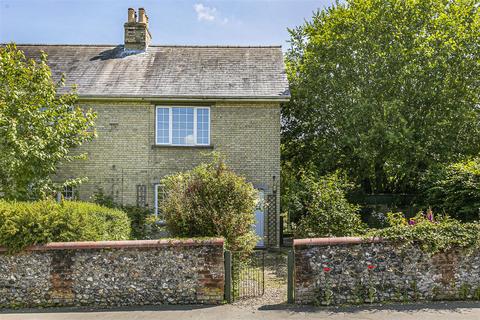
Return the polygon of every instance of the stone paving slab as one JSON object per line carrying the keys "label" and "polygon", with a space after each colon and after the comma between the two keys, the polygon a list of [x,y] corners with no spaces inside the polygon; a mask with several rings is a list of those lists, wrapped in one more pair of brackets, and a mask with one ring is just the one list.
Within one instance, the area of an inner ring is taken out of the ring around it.
{"label": "stone paving slab", "polygon": [[112,309],[100,310],[81,308],[65,308],[55,309],[11,311],[6,310],[0,311],[0,320],[84,320],[88,319],[103,320],[151,320],[156,319],[169,320],[192,319],[204,320],[249,319],[288,319],[363,320],[411,320],[415,319],[428,320],[480,320],[480,302],[446,302],[440,303],[398,305],[327,308],[301,307],[284,305],[263,306],[255,310],[247,310],[230,305],[216,306],[166,306]]}

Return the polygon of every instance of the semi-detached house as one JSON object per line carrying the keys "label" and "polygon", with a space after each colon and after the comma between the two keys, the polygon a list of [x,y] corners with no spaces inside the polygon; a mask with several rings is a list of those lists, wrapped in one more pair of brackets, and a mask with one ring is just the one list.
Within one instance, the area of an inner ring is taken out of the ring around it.
{"label": "semi-detached house", "polygon": [[280,123],[280,105],[290,98],[281,46],[192,46],[152,45],[147,15],[141,7],[136,13],[134,9],[128,9],[128,21],[124,24],[125,36],[123,45],[17,45],[28,57],[37,58],[42,50],[47,54],[53,77],[58,80],[63,73],[66,77],[66,90],[76,84],[80,106],[92,108],[97,113],[96,128],[98,137],[75,151],[88,154],[88,160],[72,162],[61,167],[57,176],[59,180],[85,176],[89,179],[74,190],[65,189],[65,195],[87,200],[100,188],[112,196],[117,203],[146,206],[159,215],[158,206],[162,198],[162,187],[159,182],[166,175],[189,169],[208,160],[208,151],[217,151],[224,155],[227,163],[234,171],[243,176],[256,187],[262,200],[256,210],[256,231],[262,237],[259,246],[279,246]]}

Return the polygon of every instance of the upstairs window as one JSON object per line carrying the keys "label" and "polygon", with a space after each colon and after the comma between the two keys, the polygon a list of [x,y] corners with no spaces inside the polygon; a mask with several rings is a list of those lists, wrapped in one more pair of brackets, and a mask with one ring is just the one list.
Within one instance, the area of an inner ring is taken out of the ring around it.
{"label": "upstairs window", "polygon": [[210,145],[210,108],[206,107],[163,107],[158,106],[156,109],[156,145],[163,145],[190,146],[203,145]]}

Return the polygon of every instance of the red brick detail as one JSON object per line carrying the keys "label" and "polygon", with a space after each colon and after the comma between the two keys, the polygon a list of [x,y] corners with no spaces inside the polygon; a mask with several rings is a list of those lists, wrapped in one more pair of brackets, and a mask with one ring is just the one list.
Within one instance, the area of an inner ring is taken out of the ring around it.
{"label": "red brick detail", "polygon": [[441,252],[437,253],[432,256],[432,260],[433,266],[437,269],[439,274],[441,274],[441,280],[442,284],[446,286],[452,283],[454,288],[455,274],[459,264],[458,260],[461,255],[461,252],[453,250],[449,250],[448,252]]}
{"label": "red brick detail", "polygon": [[380,238],[372,238],[350,237],[332,237],[328,238],[315,238],[299,239],[295,239],[292,246],[323,246],[349,244],[375,243],[384,242],[384,240]]}
{"label": "red brick detail", "polygon": [[[176,247],[191,246],[203,246],[207,245],[216,246],[224,246],[224,238],[213,238],[211,239],[170,239],[148,240],[136,240],[114,241],[96,241],[74,242],[55,242],[43,245],[37,245],[31,246],[25,249],[27,251],[37,251],[60,250],[104,249],[142,248],[163,247],[167,247],[172,246]],[[6,248],[0,246],[0,252],[7,252]]]}

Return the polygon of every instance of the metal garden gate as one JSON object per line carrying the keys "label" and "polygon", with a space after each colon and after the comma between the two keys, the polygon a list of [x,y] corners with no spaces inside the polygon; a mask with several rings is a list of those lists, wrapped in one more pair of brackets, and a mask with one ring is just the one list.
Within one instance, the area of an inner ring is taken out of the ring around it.
{"label": "metal garden gate", "polygon": [[248,298],[263,296],[265,289],[265,251],[255,251],[247,256],[243,253],[239,252],[231,252],[231,290],[231,300],[233,301]]}

